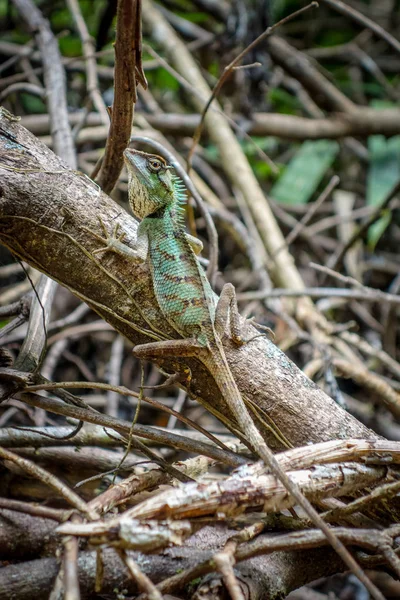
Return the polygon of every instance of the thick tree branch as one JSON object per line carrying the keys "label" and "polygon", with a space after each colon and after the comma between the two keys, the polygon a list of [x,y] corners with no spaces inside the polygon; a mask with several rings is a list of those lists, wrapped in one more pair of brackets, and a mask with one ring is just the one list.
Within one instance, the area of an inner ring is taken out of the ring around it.
{"label": "thick tree branch", "polygon": [[[235,567],[240,578],[249,582],[256,581],[255,587],[252,591],[251,598],[270,597],[285,597],[291,590],[316,578],[335,573],[343,569],[343,565],[332,550],[320,548],[306,552],[276,552],[272,554],[248,559]],[[136,552],[129,553],[134,560],[139,560],[144,573],[151,577],[153,582],[157,583],[166,578],[171,578],[168,591],[179,590],[178,584],[174,585],[172,577],[176,575],[177,567],[181,570],[193,569],[198,565],[202,568],[198,576],[214,570],[207,566],[207,562],[212,558],[216,548],[221,546],[237,531],[227,529],[223,526],[214,525],[213,527],[206,527],[190,538],[183,547],[177,547],[166,550],[160,554],[146,556],[146,561],[140,560],[140,554]],[[58,571],[58,563],[56,558],[43,558],[19,564],[7,566],[0,570],[0,596],[6,598],[18,598],[18,600],[35,600],[50,591]],[[136,585],[128,575],[127,571],[113,550],[107,548],[103,553],[104,573],[101,594],[115,593],[115,589],[127,589],[129,593],[137,593]],[[94,597],[96,566],[96,552],[82,552],[78,560],[80,590],[83,600]],[[18,523],[19,514],[3,511],[13,515],[13,522]],[[34,519],[40,522],[49,523],[41,519]]]}
{"label": "thick tree branch", "polygon": [[[98,242],[87,229],[100,232],[98,218],[102,218],[110,230],[118,223],[126,235],[127,242],[131,243],[135,240],[136,221],[104,194],[90,180],[67,169],[55,155],[17,123],[3,114],[0,119],[0,168],[2,187],[0,206],[0,240],[21,258],[64,285],[89,304],[106,320],[135,344],[164,336],[176,336],[159,312],[153,295],[150,274],[145,266],[136,267],[130,262],[109,253],[100,259],[93,258],[92,251],[98,247]],[[264,337],[256,340],[239,349],[233,348],[227,340],[225,346],[228,359],[241,391],[252,400],[265,415],[265,424],[271,418],[294,446],[333,439],[377,437],[373,433],[340,408],[313,383],[270,341]],[[224,406],[211,376],[197,361],[191,360],[189,364],[193,374],[190,395],[223,412]],[[272,448],[280,447],[273,435],[258,422]],[[182,363],[171,364],[167,362],[162,366],[171,373]]]}

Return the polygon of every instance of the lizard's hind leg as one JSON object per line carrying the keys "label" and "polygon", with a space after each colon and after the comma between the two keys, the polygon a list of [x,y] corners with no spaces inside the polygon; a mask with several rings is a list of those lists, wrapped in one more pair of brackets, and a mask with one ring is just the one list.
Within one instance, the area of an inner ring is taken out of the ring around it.
{"label": "lizard's hind leg", "polygon": [[230,337],[237,345],[241,345],[245,343],[242,336],[242,327],[240,321],[240,317],[237,305],[236,295],[234,286],[230,283],[226,283],[223,287],[221,294],[216,307],[215,320],[214,324],[216,332],[220,338],[224,335],[227,323],[228,324]]}
{"label": "lizard's hind leg", "polygon": [[247,322],[266,332],[258,334],[248,339],[244,339],[242,335],[243,328],[241,322],[241,318],[238,309],[235,288],[231,283],[226,283],[223,287],[220,297],[217,304],[214,325],[220,339],[224,334],[227,323],[228,325],[230,337],[235,344],[242,345],[251,341],[261,336],[268,335],[274,336],[273,331],[269,328],[255,322],[253,318],[247,319]]}
{"label": "lizard's hind leg", "polygon": [[[134,356],[142,360],[148,360],[166,357],[170,359],[172,357],[199,357],[200,353],[205,351],[204,347],[199,344],[196,339],[167,340],[156,342],[152,342],[135,346],[133,349]],[[191,371],[189,367],[179,364],[175,372],[168,376],[165,382],[156,386],[143,386],[143,388],[150,389],[158,389],[168,387],[176,383],[182,383],[185,387],[189,388],[191,379]]]}

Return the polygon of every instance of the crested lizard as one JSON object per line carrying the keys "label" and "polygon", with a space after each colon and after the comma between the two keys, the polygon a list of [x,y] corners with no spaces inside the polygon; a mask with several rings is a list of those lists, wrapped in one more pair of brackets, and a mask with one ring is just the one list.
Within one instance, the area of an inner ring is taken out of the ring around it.
{"label": "crested lizard", "polygon": [[127,148],[123,154],[128,171],[128,186],[129,202],[133,212],[141,221],[138,227],[136,249],[131,248],[123,243],[123,234],[118,237],[115,229],[112,235],[101,239],[105,246],[94,252],[113,251],[141,262],[148,260],[156,299],[160,309],[166,319],[182,339],[164,340],[135,346],[133,353],[141,359],[152,359],[175,356],[198,358],[213,376],[226,404],[251,447],[297,502],[316,526],[323,531],[329,542],[347,565],[366,586],[374,598],[383,598],[345,547],[282,468],[257,428],[248,411],[229,367],[221,341],[229,315],[230,332],[232,340],[238,344],[244,343],[240,335],[240,326],[234,287],[226,283],[219,299],[213,291],[196,255],[201,251],[201,243],[185,232],[182,204],[186,201],[182,181],[171,173],[171,168],[162,157]]}

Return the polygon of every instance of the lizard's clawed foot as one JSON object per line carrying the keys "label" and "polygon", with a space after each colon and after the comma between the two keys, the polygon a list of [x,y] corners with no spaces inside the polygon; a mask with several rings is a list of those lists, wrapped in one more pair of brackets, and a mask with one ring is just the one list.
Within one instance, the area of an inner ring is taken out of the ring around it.
{"label": "lizard's clawed foot", "polygon": [[246,323],[247,323],[264,332],[255,335],[245,340],[241,339],[242,344],[246,343],[246,344],[260,337],[264,337],[264,336],[268,337],[274,341],[275,339],[275,335],[272,329],[257,322],[254,317],[250,317],[252,318],[246,319]]}
{"label": "lizard's clawed foot", "polygon": [[115,225],[111,236],[109,235],[106,227],[102,219],[98,217],[99,222],[104,234],[104,238],[95,232],[85,227],[85,229],[100,242],[105,246],[92,251],[93,256],[94,255],[109,251],[114,252],[118,252],[118,248],[123,242],[125,235],[124,231],[118,235],[119,227],[118,223]]}
{"label": "lizard's clawed foot", "polygon": [[166,380],[162,383],[157,385],[151,386],[142,386],[143,389],[163,389],[174,385],[178,383],[185,385],[183,386],[189,389],[192,377],[191,371],[189,367],[185,367],[182,371],[176,372],[168,376]]}
{"label": "lizard's clawed foot", "polygon": [[231,331],[230,335],[230,339],[239,347],[244,345],[260,337],[267,336],[274,340],[275,338],[274,332],[268,327],[260,324],[255,321],[254,317],[250,317],[252,318],[246,319],[246,324],[252,325],[256,328],[262,330],[263,332],[246,339],[240,334],[235,331]]}

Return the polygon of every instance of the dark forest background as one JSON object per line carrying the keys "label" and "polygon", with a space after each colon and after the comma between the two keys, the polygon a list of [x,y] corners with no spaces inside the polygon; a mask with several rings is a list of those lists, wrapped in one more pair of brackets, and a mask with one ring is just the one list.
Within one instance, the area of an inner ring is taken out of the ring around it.
{"label": "dark forest background", "polygon": [[[227,343],[228,358],[241,391],[252,398],[257,424],[286,469],[356,557],[376,591],[375,598],[400,598],[399,517],[400,366],[399,335],[400,273],[400,2],[396,0],[322,0],[319,5],[291,0],[85,0],[0,0],[0,189],[0,589],[0,599],[61,598],[134,598],[142,592],[152,598],[286,598],[293,600],[363,600],[372,596],[338,558],[270,474],[254,463],[236,424],[228,418],[224,425],[206,409],[219,401],[213,379],[193,361],[191,386],[139,390],[143,380],[148,387],[162,384],[166,377],[152,364],[141,365],[132,355],[132,345],[145,341],[149,329],[173,336],[154,305],[148,274],[108,255],[93,263],[96,241],[84,228],[100,231],[97,216],[122,226],[131,242],[137,225],[128,215],[127,180],[121,153],[128,144],[159,155],[159,143],[190,177],[186,215],[188,230],[204,242],[203,261],[218,294],[227,280],[235,285],[241,314],[274,331],[274,341],[263,338],[241,354]],[[302,377],[296,366],[317,385]]]}

